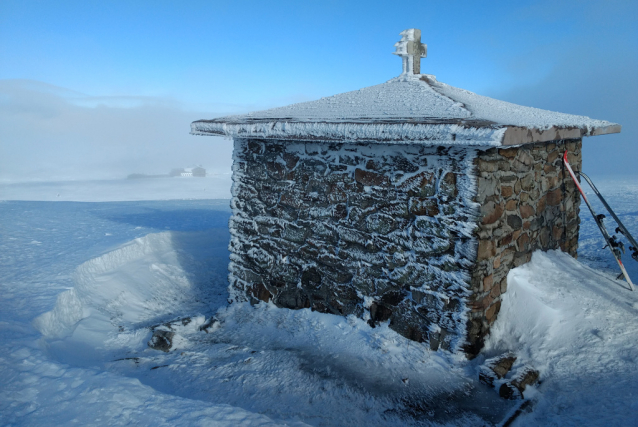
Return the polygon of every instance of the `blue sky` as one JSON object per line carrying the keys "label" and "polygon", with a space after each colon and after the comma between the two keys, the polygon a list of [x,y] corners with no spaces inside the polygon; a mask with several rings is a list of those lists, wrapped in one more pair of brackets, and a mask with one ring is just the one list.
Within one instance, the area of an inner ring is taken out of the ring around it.
{"label": "blue sky", "polygon": [[585,139],[585,168],[593,173],[634,173],[638,150],[635,142],[638,86],[638,1],[444,1],[366,1],[182,1],[4,1],[0,2],[0,110],[4,119],[0,118],[0,179],[16,179],[17,165],[32,166],[35,177],[52,179],[78,176],[117,177],[133,172],[161,173],[173,163],[202,163],[214,170],[230,167],[230,141],[188,135],[189,121],[309,100],[384,82],[401,73],[401,60],[391,53],[402,29],[419,27],[428,46],[428,58],[422,61],[422,72],[435,74],[440,81],[485,95],[526,105],[613,121],[623,124],[623,134]]}

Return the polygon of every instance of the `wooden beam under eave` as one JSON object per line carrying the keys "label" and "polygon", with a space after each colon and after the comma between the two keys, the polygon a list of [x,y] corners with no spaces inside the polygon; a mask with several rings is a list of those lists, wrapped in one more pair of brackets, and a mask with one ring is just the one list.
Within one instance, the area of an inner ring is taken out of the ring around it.
{"label": "wooden beam under eave", "polygon": [[[508,126],[502,140],[502,145],[506,146],[517,145],[540,142],[547,142],[556,140],[577,139],[581,138],[586,135],[586,130],[576,127],[562,128],[554,127],[544,130],[513,126]],[[608,126],[594,128],[590,134],[592,136],[617,133],[621,132],[621,126],[616,124]]]}
{"label": "wooden beam under eave", "polygon": [[591,136],[594,136],[607,134],[620,133],[621,131],[621,125],[617,124],[616,124],[608,126],[594,128],[592,132],[591,131]]}

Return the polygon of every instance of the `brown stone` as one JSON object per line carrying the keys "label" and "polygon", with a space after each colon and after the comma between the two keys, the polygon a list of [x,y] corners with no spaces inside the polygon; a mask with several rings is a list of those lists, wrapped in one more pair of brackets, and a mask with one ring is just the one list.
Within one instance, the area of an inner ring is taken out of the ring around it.
{"label": "brown stone", "polygon": [[548,154],[547,163],[552,164],[553,164],[556,159],[560,156],[560,153],[557,151],[555,151]]}
{"label": "brown stone", "polygon": [[502,251],[501,255],[501,265],[507,269],[511,268],[511,262],[512,264],[514,258],[515,250],[512,246]]}
{"label": "brown stone", "polygon": [[536,211],[539,215],[545,211],[546,205],[546,195],[544,195],[538,200]]}
{"label": "brown stone", "polygon": [[568,161],[574,170],[574,171],[578,171],[580,168],[580,156],[573,153],[570,149],[567,156],[568,157]]}
{"label": "brown stone", "polygon": [[355,180],[365,186],[384,186],[389,184],[389,178],[385,175],[357,168],[355,171]]}
{"label": "brown stone", "polygon": [[558,189],[548,192],[546,201],[548,205],[552,206],[556,206],[557,205],[562,201],[563,197],[562,191],[559,187]]}
{"label": "brown stone", "polygon": [[480,240],[478,245],[477,256],[477,261],[478,261],[490,258],[494,256],[496,252],[496,248],[494,242],[491,240]]}
{"label": "brown stone", "polygon": [[528,235],[526,234],[522,234],[517,241],[517,246],[519,251],[525,251],[529,249],[529,243],[530,239]]}
{"label": "brown stone", "polygon": [[493,276],[494,275],[490,274],[483,279],[483,288],[485,292],[489,291],[492,287],[493,283]]}
{"label": "brown stone", "polygon": [[497,315],[500,310],[501,305],[501,301],[497,301],[497,302],[490,306],[486,312],[485,314],[486,320],[490,323],[491,323],[495,320]]}
{"label": "brown stone", "polygon": [[490,296],[494,299],[498,298],[500,295],[500,286],[493,286],[490,291]]}
{"label": "brown stone", "polygon": [[458,194],[457,183],[457,179],[456,174],[452,173],[453,172],[448,172],[442,179],[440,188],[442,192],[446,193],[450,197],[456,197]]}
{"label": "brown stone", "polygon": [[508,354],[490,364],[490,368],[496,375],[500,379],[504,378],[511,369],[513,365],[517,358],[513,354]]}
{"label": "brown stone", "polygon": [[530,368],[526,368],[521,374],[517,375],[517,377],[511,381],[511,384],[517,388],[521,393],[525,390],[526,386],[534,384],[537,382],[540,374],[537,370]]}
{"label": "brown stone", "polygon": [[548,188],[551,189],[552,189],[558,186],[560,181],[558,176],[550,176],[548,177],[547,178],[548,184]]}
{"label": "brown stone", "polygon": [[534,160],[532,156],[530,155],[528,150],[524,149],[519,149],[517,160],[527,166],[531,166]]}
{"label": "brown stone", "polygon": [[530,191],[535,185],[536,184],[534,176],[532,174],[528,174],[520,180],[521,184],[521,189],[524,191]]}
{"label": "brown stone", "polygon": [[367,161],[366,166],[367,169],[375,170],[379,169],[379,164],[373,160],[371,159]]}
{"label": "brown stone", "polygon": [[554,225],[552,232],[553,237],[555,241],[559,241],[561,238],[563,234],[563,227],[555,226]]}
{"label": "brown stone", "polygon": [[498,205],[491,201],[482,206],[481,207],[481,213],[484,215],[482,221],[483,224],[491,224],[495,222],[500,219],[503,213],[503,209],[502,205],[498,204]]}
{"label": "brown stone", "polygon": [[429,216],[433,217],[439,214],[439,208],[438,203],[436,199],[424,199],[414,198],[410,200],[409,212],[415,215],[422,216]]}
{"label": "brown stone", "polygon": [[501,195],[505,198],[506,198],[510,197],[513,193],[513,187],[509,186],[502,186],[501,189]]}
{"label": "brown stone", "polygon": [[254,283],[250,288],[249,293],[255,298],[264,302],[268,302],[272,296],[271,294],[262,283]]}
{"label": "brown stone", "polygon": [[501,258],[502,257],[498,256],[494,259],[493,266],[494,267],[492,268],[497,269],[500,267],[501,263]]}
{"label": "brown stone", "polygon": [[534,208],[529,205],[525,204],[520,206],[520,213],[522,218],[525,219],[535,214]]}
{"label": "brown stone", "polygon": [[531,253],[529,252],[520,252],[515,255],[513,265],[515,267],[517,267],[526,263],[530,261],[531,259]]}
{"label": "brown stone", "polygon": [[499,246],[505,246],[512,242],[513,237],[512,234],[508,234],[499,241]]}
{"label": "brown stone", "polygon": [[500,156],[506,157],[509,159],[514,159],[516,156],[519,150],[518,148],[510,148],[506,149],[499,149],[498,152]]}
{"label": "brown stone", "polygon": [[500,283],[501,294],[505,293],[507,290],[507,277],[506,277],[502,279]]}

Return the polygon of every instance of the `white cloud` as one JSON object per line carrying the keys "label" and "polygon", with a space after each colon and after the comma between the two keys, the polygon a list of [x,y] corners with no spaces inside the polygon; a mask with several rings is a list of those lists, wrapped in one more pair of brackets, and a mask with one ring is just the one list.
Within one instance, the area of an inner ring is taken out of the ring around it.
{"label": "white cloud", "polygon": [[26,180],[95,179],[122,178],[131,173],[165,174],[172,168],[201,164],[211,172],[223,173],[230,172],[232,148],[232,141],[211,137],[200,137],[189,135],[190,121],[219,116],[227,113],[196,112],[187,110],[174,100],[148,97],[95,97],[39,82],[26,80],[0,80],[0,180]]}

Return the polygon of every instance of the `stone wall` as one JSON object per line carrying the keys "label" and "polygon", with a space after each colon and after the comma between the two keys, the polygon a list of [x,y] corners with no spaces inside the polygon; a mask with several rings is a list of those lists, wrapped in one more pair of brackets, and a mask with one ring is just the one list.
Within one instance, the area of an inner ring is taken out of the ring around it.
{"label": "stone wall", "polygon": [[386,321],[400,334],[417,341],[428,342],[432,349],[442,348],[455,351],[465,344],[471,267],[476,256],[476,238],[473,234],[479,214],[479,206],[471,200],[476,196],[476,183],[473,173],[476,150],[464,148],[425,147],[420,145],[307,143],[237,138],[235,142],[231,231],[230,294],[233,301],[271,301],[278,306],[295,309],[308,308],[327,313],[359,316],[373,326]]}
{"label": "stone wall", "polygon": [[479,239],[477,261],[472,271],[470,308],[467,353],[476,354],[482,346],[483,339],[499,312],[502,294],[507,290],[507,274],[509,270],[529,261],[534,250],[562,249],[576,258],[578,245],[580,196],[562,161],[563,151],[568,150],[568,158],[574,171],[581,171],[581,139],[525,145],[519,148],[491,149],[480,153],[475,161],[478,174],[478,193],[475,200],[481,205],[481,219],[477,233]]}
{"label": "stone wall", "polygon": [[308,143],[272,140],[235,139],[231,232],[230,295],[231,301],[272,302],[280,307],[295,309],[304,308],[341,315],[354,315],[366,320],[373,327],[385,321],[400,334],[417,341],[428,342],[432,349],[465,350],[470,356],[477,354],[500,308],[501,294],[507,290],[506,276],[510,269],[529,261],[533,250],[561,248],[576,257],[579,223],[579,195],[562,163],[562,152],[567,148],[575,171],[581,168],[581,140],[557,141],[512,148],[480,151],[465,147],[425,147],[420,145]]}

